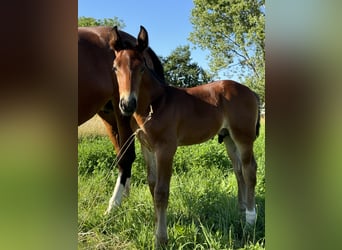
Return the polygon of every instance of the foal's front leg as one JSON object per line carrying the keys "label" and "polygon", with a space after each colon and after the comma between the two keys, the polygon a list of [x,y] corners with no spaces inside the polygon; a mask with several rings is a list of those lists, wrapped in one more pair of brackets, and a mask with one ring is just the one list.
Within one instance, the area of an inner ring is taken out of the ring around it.
{"label": "foal's front leg", "polygon": [[141,145],[141,149],[147,168],[147,177],[150,190],[153,200],[156,181],[156,161],[155,152],[151,151],[142,144]]}
{"label": "foal's front leg", "polygon": [[167,225],[167,209],[168,203],[170,182],[172,173],[172,163],[176,148],[164,147],[158,149],[156,153],[156,184],[154,190],[154,204],[156,216],[156,246],[164,245],[168,242]]}

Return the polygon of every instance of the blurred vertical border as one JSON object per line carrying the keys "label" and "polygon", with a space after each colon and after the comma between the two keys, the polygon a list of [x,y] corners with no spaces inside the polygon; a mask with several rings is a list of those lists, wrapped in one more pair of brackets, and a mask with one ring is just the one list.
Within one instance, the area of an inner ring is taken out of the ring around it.
{"label": "blurred vertical border", "polygon": [[342,175],[342,97],[342,41],[341,16],[339,12],[342,8],[342,1],[327,1],[292,0],[288,1],[266,1],[266,183],[266,249],[342,249],[342,242],[339,235],[342,228],[342,189],[341,185]]}
{"label": "blurred vertical border", "polygon": [[0,10],[1,29],[0,34],[0,64],[1,80],[0,103],[0,202],[0,249],[77,249],[77,243],[77,0],[31,1],[13,1],[2,2]]}

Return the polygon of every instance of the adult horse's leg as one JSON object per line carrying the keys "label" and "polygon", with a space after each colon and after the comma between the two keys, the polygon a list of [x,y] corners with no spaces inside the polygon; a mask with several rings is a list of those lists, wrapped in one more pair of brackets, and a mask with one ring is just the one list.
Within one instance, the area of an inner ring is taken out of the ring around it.
{"label": "adult horse's leg", "polygon": [[[115,187],[112,195],[110,199],[108,207],[105,213],[106,215],[111,211],[114,206],[120,206],[122,199],[122,197],[125,190],[126,195],[129,195],[130,180],[131,174],[131,168],[132,164],[135,159],[134,139],[130,137],[133,133],[129,125],[130,119],[129,117],[121,117],[121,119],[116,119],[114,113],[99,112],[100,117],[102,118],[107,129],[108,134],[115,148],[116,153],[117,153],[119,173]],[[132,139],[132,142],[127,140]]]}
{"label": "adult horse's leg", "polygon": [[[119,134],[120,153],[118,154],[119,162],[118,160],[119,172],[119,176],[117,181],[117,185],[120,185],[120,189],[125,189],[127,196],[129,193],[130,182],[132,165],[136,157],[134,139],[133,132],[130,126],[131,117],[125,117],[121,116],[117,121]],[[122,191],[117,193],[118,200],[121,201]],[[120,201],[119,204],[120,206]]]}
{"label": "adult horse's leg", "polygon": [[119,142],[119,138],[117,124],[116,125],[114,114],[111,112],[100,111],[98,114],[102,120],[105,126],[106,127],[107,133],[114,147],[116,154],[118,154],[120,150]]}
{"label": "adult horse's leg", "polygon": [[225,144],[228,155],[231,160],[233,167],[234,172],[237,180],[238,188],[238,200],[239,208],[241,213],[245,213],[246,209],[246,202],[247,204],[246,196],[247,188],[243,177],[241,160],[239,159],[239,155],[235,144],[229,135],[226,135],[223,140]]}

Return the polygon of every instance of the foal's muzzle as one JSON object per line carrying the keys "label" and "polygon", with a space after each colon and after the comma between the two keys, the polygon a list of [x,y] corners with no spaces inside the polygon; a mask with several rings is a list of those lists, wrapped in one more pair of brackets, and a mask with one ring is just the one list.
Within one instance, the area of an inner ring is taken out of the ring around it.
{"label": "foal's muzzle", "polygon": [[132,97],[134,98],[130,98],[127,100],[124,98],[120,99],[119,106],[120,109],[123,115],[128,116],[132,115],[135,111],[137,106],[136,98]]}

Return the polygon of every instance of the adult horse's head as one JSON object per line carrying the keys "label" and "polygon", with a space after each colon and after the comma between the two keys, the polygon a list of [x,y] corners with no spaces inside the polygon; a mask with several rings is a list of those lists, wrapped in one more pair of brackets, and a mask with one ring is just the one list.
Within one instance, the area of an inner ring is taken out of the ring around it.
{"label": "adult horse's head", "polygon": [[109,42],[110,48],[114,51],[115,55],[115,59],[113,63],[113,71],[116,76],[118,84],[119,90],[120,99],[119,103],[119,107],[122,114],[127,116],[131,115],[136,111],[140,85],[141,83],[143,74],[145,70],[145,65],[144,52],[148,47],[148,36],[147,32],[143,26],[140,26],[140,31],[138,35],[136,45],[132,46],[128,44],[123,42],[118,31],[117,26],[112,29],[111,38]]}

